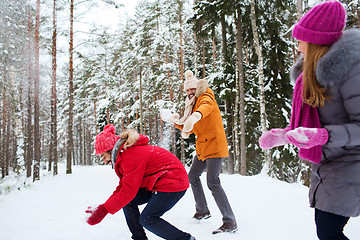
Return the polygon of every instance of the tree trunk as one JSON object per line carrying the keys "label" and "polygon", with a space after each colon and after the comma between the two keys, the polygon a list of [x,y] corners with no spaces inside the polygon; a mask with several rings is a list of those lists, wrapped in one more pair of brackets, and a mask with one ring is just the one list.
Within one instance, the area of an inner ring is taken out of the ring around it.
{"label": "tree trunk", "polygon": [[[259,91],[260,113],[260,120],[262,132],[265,133],[267,130],[267,119],[265,105],[265,97],[264,82],[263,61],[262,48],[260,44],[259,37],[257,31],[256,19],[255,12],[255,0],[251,0],[251,22],[253,35],[254,39],[255,47],[258,58],[258,64],[259,86]],[[270,174],[271,164],[270,152],[268,150],[264,150],[265,162],[262,171],[266,172],[266,174]]]}
{"label": "tree trunk", "polygon": [[[182,84],[184,81],[183,77],[184,71],[184,60],[183,51],[183,35],[182,26],[183,28],[182,21],[182,16],[183,6],[180,0],[179,3],[179,16],[180,34],[180,80]],[[181,156],[180,158],[182,162],[185,162],[185,143],[183,138],[181,138]]]}
{"label": "tree trunk", "polygon": [[224,57],[223,62],[227,63],[229,62],[228,59],[227,43],[226,32],[226,22],[224,14],[222,14],[220,20],[221,25],[222,39],[222,49],[223,59]]}
{"label": "tree trunk", "polygon": [[[303,11],[302,6],[303,0],[297,0],[297,21],[299,21],[301,19]],[[293,53],[294,61],[293,61],[295,64],[297,57],[298,59],[298,52],[297,52],[293,37],[291,37],[293,44],[294,42],[293,47]]]}
{"label": "tree trunk", "polygon": [[194,42],[194,71],[193,69],[194,73],[194,76],[198,77],[198,64],[197,60],[198,62],[197,51],[197,39],[195,30],[193,34]]}
{"label": "tree trunk", "polygon": [[56,72],[57,68],[57,35],[56,14],[56,0],[53,0],[53,25],[52,48],[52,85],[51,108],[51,133],[50,148],[49,169],[50,172],[53,163],[53,175],[58,175],[58,167],[57,162],[58,164],[57,141],[57,91],[56,86],[57,80],[57,76]]}
{"label": "tree trunk", "polygon": [[[97,137],[98,133],[97,118],[96,107],[96,99],[94,99],[94,110],[95,124],[95,134]],[[124,125],[124,121],[122,121],[123,123]]]}
{"label": "tree trunk", "polygon": [[[176,154],[176,133],[175,128],[172,124],[171,129],[171,151],[175,156]],[[170,71],[168,68],[167,72],[167,76],[169,84],[169,97],[171,103],[174,99],[173,89],[172,86],[170,76]],[[169,63],[168,50],[166,50],[166,64],[168,64]]]}
{"label": "tree trunk", "polygon": [[92,156],[93,156],[92,152],[94,148],[92,145],[92,139],[93,139],[92,135],[90,131],[90,127],[89,124],[86,124],[86,156],[86,164],[88,165],[92,165],[93,163],[93,161]]}
{"label": "tree trunk", "polygon": [[32,168],[33,152],[33,137],[32,114],[32,95],[33,73],[33,69],[31,43],[31,34],[32,30],[31,25],[32,25],[31,16],[31,12],[29,9],[28,14],[28,40],[29,38],[28,47],[28,80],[27,87],[28,85],[27,110],[26,135],[25,144],[25,154],[26,174],[26,178],[31,177]]}
{"label": "tree trunk", "polygon": [[[240,86],[239,80],[240,82],[239,71],[239,65],[242,64],[242,60],[239,55],[241,50],[239,40],[240,42],[239,36],[241,33],[239,35],[239,30],[241,30],[239,24],[239,20],[236,15],[236,9],[234,12],[234,19],[236,30],[236,53],[237,59],[236,57],[235,78],[235,85],[236,93],[234,107],[234,114],[233,127],[232,125],[233,131],[233,135],[234,157],[234,168],[237,169],[240,164],[240,147],[239,134],[240,136],[239,129],[239,117],[242,113],[239,113],[240,91]],[[229,173],[231,173],[230,170],[229,168]]]}
{"label": "tree trunk", "polygon": [[16,90],[16,84],[15,67],[12,65],[10,68],[10,85],[9,92],[12,97],[10,112],[11,121],[9,121],[9,145],[10,143],[9,149],[10,153],[9,154],[9,168],[15,169],[17,165],[17,159],[18,155],[17,150],[17,135],[20,131],[21,126],[18,126],[19,121],[17,120],[20,120],[18,116],[22,115],[21,114],[21,113],[16,111],[17,107],[14,107],[18,101],[20,104],[20,99],[19,94]]}
{"label": "tree trunk", "polygon": [[215,72],[216,66],[216,49],[215,38],[215,34],[212,39],[213,53],[213,72]]}
{"label": "tree trunk", "polygon": [[[3,169],[5,174],[5,176],[7,176],[9,175],[10,161],[10,156],[11,158],[10,151],[11,135],[11,131],[10,126],[11,124],[9,120],[10,120],[10,115],[9,113],[7,118],[6,125],[6,135],[5,139],[6,139],[5,143],[4,147],[5,146],[4,152],[5,156],[5,168]],[[8,107],[10,107],[10,104],[8,104]],[[5,137],[5,132],[4,135]]]}
{"label": "tree trunk", "polygon": [[303,0],[297,0],[297,21],[299,21],[301,19],[302,15],[303,12],[302,7]]}
{"label": "tree trunk", "polygon": [[70,46],[69,51],[70,55],[69,68],[69,103],[68,124],[68,131],[67,152],[67,157],[66,174],[71,174],[72,172],[72,159],[74,142],[73,141],[73,113],[74,99],[73,78],[73,70],[74,72],[73,65],[73,36],[74,30],[73,32],[74,10],[74,0],[71,0],[70,3]]}
{"label": "tree trunk", "polygon": [[139,77],[140,81],[139,91],[140,111],[140,134],[144,134],[143,119],[143,109],[142,92],[142,67],[140,67]]}
{"label": "tree trunk", "polygon": [[[240,129],[241,135],[240,144],[240,149],[235,149],[236,157],[240,156],[240,175],[246,175],[247,169],[246,162],[247,164],[246,153],[246,138],[245,134],[246,130],[245,121],[245,104],[244,81],[244,74],[243,57],[244,59],[243,52],[243,42],[242,29],[241,13],[238,7],[235,12],[236,33],[237,59],[237,72],[236,70],[237,76],[236,78],[237,82],[237,92],[236,98],[239,99],[235,101],[237,107],[239,102],[240,111],[235,111],[236,117],[236,121],[239,117],[240,121]],[[238,130],[238,124],[236,124],[236,128],[235,135],[237,139],[239,135]],[[236,142],[236,148],[239,148],[238,139]]]}
{"label": "tree trunk", "polygon": [[33,181],[40,180],[40,153],[41,149],[40,130],[40,116],[39,95],[40,87],[39,85],[40,79],[39,70],[40,72],[39,65],[39,39],[40,17],[40,0],[37,0],[36,5],[36,10],[35,33],[35,68],[34,91],[34,152],[35,160],[33,172]]}
{"label": "tree trunk", "polygon": [[5,167],[6,157],[5,150],[6,152],[6,126],[7,122],[6,109],[7,109],[6,98],[5,83],[2,90],[3,95],[3,99],[2,103],[3,107],[2,122],[2,147],[1,151],[2,153],[0,157],[1,157],[1,162],[0,160],[1,165],[0,166],[2,174],[2,178],[4,178],[6,175],[6,171]]}
{"label": "tree trunk", "polygon": [[205,64],[206,66],[205,55],[205,40],[203,37],[202,42],[202,56],[203,70],[203,74],[202,78],[204,79],[206,75],[206,68]]}

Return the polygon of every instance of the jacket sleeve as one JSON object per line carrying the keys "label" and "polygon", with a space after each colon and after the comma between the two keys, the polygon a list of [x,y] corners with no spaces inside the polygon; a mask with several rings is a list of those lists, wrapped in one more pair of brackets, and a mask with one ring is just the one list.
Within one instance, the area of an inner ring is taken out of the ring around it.
{"label": "jacket sleeve", "polygon": [[174,124],[175,127],[181,130],[183,129],[183,125]]}
{"label": "jacket sleeve", "polygon": [[350,123],[339,125],[331,125],[323,126],[329,131],[329,139],[326,145],[329,147],[338,147],[349,146],[347,147],[356,146],[360,146],[360,91],[359,93],[360,85],[360,63],[357,63],[349,72],[344,78],[344,82],[341,83],[339,90],[343,100],[343,106],[347,114]]}
{"label": "jacket sleeve", "polygon": [[199,103],[199,107],[194,111],[200,112],[202,114],[202,118],[204,118],[210,114],[213,110],[213,109],[216,104],[216,103],[213,99],[208,96],[204,94],[205,95],[200,96]]}
{"label": "jacket sleeve", "polygon": [[136,195],[141,185],[142,180],[145,172],[146,162],[139,154],[131,153],[135,149],[129,149],[126,151],[132,151],[125,154],[122,158],[123,162],[122,165],[124,174],[120,184],[114,192],[105,203],[105,207],[109,213],[114,214],[129,203]]}

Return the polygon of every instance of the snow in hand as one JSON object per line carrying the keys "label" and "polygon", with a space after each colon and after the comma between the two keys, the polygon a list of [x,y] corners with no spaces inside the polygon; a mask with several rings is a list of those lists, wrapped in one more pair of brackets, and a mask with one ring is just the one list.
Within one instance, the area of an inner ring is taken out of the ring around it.
{"label": "snow in hand", "polygon": [[173,112],[172,114],[171,110],[165,109],[160,109],[160,111],[161,119],[166,122],[171,122],[172,120],[172,116]]}
{"label": "snow in hand", "polygon": [[[20,190],[14,190],[6,195],[0,195],[0,225],[1,239],[12,240],[96,240],[100,239],[109,240],[126,240],[131,238],[122,210],[113,215],[108,214],[101,223],[91,227],[85,222],[86,216],[85,211],[87,207],[103,203],[113,192],[118,183],[118,178],[110,166],[73,166],[73,174],[66,176],[64,166],[60,166],[59,175],[53,177],[42,172],[41,180],[30,184]],[[289,184],[262,175],[246,176],[221,174],[221,180],[236,216],[239,229],[237,233],[212,235],[212,231],[216,229],[222,224],[221,215],[208,189],[204,186],[212,217],[200,222],[191,218],[195,210],[191,188],[174,208],[167,212],[163,217],[179,228],[194,235],[197,240],[290,240],[316,240],[315,225],[313,219],[313,209],[309,208],[307,197],[308,188],[300,184]],[[360,239],[360,218],[351,218],[348,224],[345,228],[345,232],[350,239]],[[147,231],[150,240],[159,240],[160,238]],[[205,184],[205,173],[202,178]]]}
{"label": "snow in hand", "polygon": [[309,139],[307,132],[312,133],[316,133],[317,129],[315,128],[309,128],[299,127],[293,130],[291,135],[296,141],[301,142],[307,142]]}

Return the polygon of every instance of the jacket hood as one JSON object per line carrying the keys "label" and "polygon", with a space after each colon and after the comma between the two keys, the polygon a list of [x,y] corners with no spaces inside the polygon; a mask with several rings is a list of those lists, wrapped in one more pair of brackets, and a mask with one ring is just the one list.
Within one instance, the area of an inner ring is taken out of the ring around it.
{"label": "jacket hood", "polygon": [[206,91],[203,92],[199,97],[202,95],[205,96],[207,96],[213,100],[215,100],[215,96],[213,90],[212,89],[208,87],[206,90]]}
{"label": "jacket hood", "polygon": [[196,93],[195,91],[195,96],[198,97],[202,94],[206,92],[209,87],[209,85],[207,81],[203,79],[200,79],[197,84]]}
{"label": "jacket hood", "polygon": [[316,73],[319,83],[325,87],[335,85],[339,83],[350,69],[354,66],[354,64],[360,61],[360,29],[350,29],[344,31],[342,36],[337,42],[332,45],[330,49],[318,62]]}
{"label": "jacket hood", "polygon": [[137,139],[136,141],[132,146],[147,145],[149,142],[149,138],[147,136],[140,134],[139,134]]}
{"label": "jacket hood", "polygon": [[112,164],[113,168],[114,168],[119,151],[121,151],[126,150],[128,147],[133,146],[146,145],[150,142],[147,136],[139,134],[134,130],[128,130],[120,134],[122,137],[118,139],[118,140],[115,144],[113,151],[111,155]]}
{"label": "jacket hood", "polygon": [[135,130],[133,129],[129,130],[127,130],[121,133],[120,136],[121,139],[118,140],[122,141],[121,143],[121,148],[125,150],[129,147],[133,146],[146,145],[149,143],[149,140],[147,136],[140,134]]}
{"label": "jacket hood", "polygon": [[302,66],[303,68],[304,59],[302,55],[291,68],[290,72],[290,76],[291,82],[295,83],[297,78],[298,78],[302,71]]}
{"label": "jacket hood", "polygon": [[[339,84],[347,73],[356,63],[360,61],[360,29],[349,29],[343,31],[342,37],[330,47],[329,51],[320,59],[317,64],[316,75],[319,82],[323,87],[328,87],[334,85]],[[302,71],[302,67],[304,59],[301,57],[291,69],[290,74],[291,80],[295,81]]]}

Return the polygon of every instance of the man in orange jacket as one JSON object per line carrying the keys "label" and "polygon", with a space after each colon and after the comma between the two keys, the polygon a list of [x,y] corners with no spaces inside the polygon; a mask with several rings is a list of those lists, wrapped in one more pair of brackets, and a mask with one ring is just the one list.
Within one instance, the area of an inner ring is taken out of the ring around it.
{"label": "man in orange jacket", "polygon": [[196,145],[196,153],[190,170],[188,174],[196,204],[196,211],[194,218],[198,220],[206,219],[211,217],[202,186],[200,178],[201,174],[207,169],[207,184],[210,189],[219,209],[223,216],[223,225],[212,233],[215,234],[225,232],[233,232],[237,231],[236,219],[232,210],[225,192],[221,185],[219,177],[222,165],[222,160],[229,156],[226,136],[220,111],[215,98],[213,91],[208,87],[208,83],[204,80],[197,80],[191,71],[187,70],[185,74],[186,79],[184,83],[184,89],[187,95],[185,107],[184,117],[178,120],[176,116],[173,117],[174,121],[176,127],[182,130],[182,137],[187,138],[192,132],[197,136]]}

